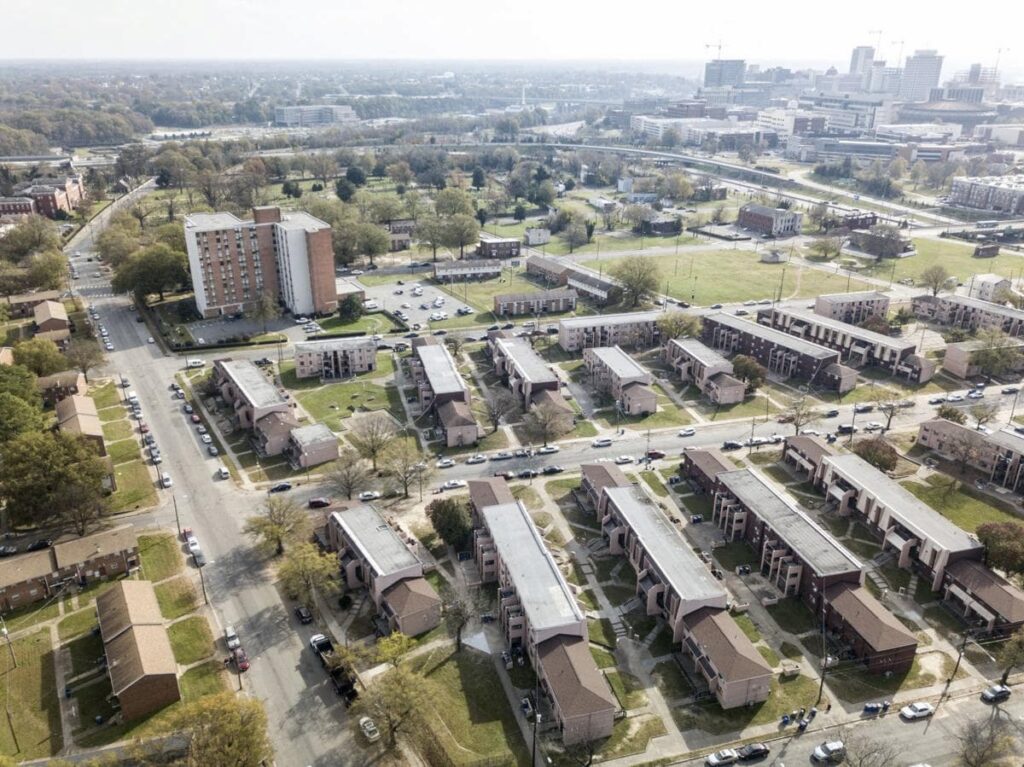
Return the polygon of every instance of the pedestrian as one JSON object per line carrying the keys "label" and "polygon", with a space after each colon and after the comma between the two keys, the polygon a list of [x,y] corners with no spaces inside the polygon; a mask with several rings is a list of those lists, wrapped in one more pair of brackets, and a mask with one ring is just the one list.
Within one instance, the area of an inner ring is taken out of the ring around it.
{"label": "pedestrian", "polygon": [[826,708],[826,713],[830,713],[832,706],[832,705],[833,704],[829,703]]}

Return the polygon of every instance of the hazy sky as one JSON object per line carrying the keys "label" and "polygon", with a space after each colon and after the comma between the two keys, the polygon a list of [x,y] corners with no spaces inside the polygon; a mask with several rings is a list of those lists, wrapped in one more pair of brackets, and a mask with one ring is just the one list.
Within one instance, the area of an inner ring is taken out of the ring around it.
{"label": "hazy sky", "polygon": [[[852,46],[874,43],[881,28],[881,55],[894,62],[903,39],[905,56],[917,48],[936,48],[948,58],[944,76],[974,60],[993,66],[999,47],[1018,49],[1002,53],[1002,70],[1022,70],[1024,43],[1019,41],[1020,4],[1006,0],[988,4],[974,17],[920,0],[863,0],[834,4],[818,0],[698,2],[659,0],[626,3],[619,0],[520,0],[500,3],[483,0],[153,0],[51,0],[40,4],[1,0],[0,18],[5,29],[1,58],[164,58],[205,59],[275,58],[610,59],[704,59],[709,53],[704,46],[723,40],[723,55],[760,63],[809,61],[834,63],[845,72]],[[1007,24],[996,23],[1000,5],[1006,15]]]}

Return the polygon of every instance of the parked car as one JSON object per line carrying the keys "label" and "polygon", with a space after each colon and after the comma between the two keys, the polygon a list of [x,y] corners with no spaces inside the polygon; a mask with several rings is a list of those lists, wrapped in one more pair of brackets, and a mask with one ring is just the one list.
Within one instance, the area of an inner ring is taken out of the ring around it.
{"label": "parked car", "polygon": [[292,484],[288,482],[281,482],[272,486],[268,491],[270,493],[279,493],[288,491],[292,489]]}
{"label": "parked car", "polygon": [[301,605],[295,608],[295,614],[301,624],[305,625],[311,623],[313,620],[312,612],[306,607]]}
{"label": "parked car", "polygon": [[511,459],[513,456],[511,452],[505,451],[500,451],[495,453],[491,456],[490,460],[494,461],[507,460]]}
{"label": "parked car", "polygon": [[16,546],[4,545],[0,547],[0,557],[4,557],[11,556],[18,553],[18,549]]}
{"label": "parked car", "polygon": [[900,716],[905,719],[911,721],[931,717],[934,713],[935,709],[934,705],[928,702],[915,702],[900,709]]}
{"label": "parked car", "polygon": [[200,548],[199,550],[192,552],[192,557],[195,564],[197,568],[201,568],[207,565],[207,558]]}
{"label": "parked car", "polygon": [[193,406],[187,403],[183,405],[183,412],[186,414],[193,414]]}
{"label": "parked car", "polygon": [[554,465],[550,465],[552,466],[547,466],[542,469],[542,474],[547,475],[557,474],[564,472],[564,468],[560,466]]}
{"label": "parked car", "polygon": [[561,449],[557,446],[551,445],[546,445],[537,449],[536,453],[539,455],[543,455],[557,453]]}
{"label": "parked car", "polygon": [[737,751],[733,749],[723,749],[706,757],[705,764],[711,767],[717,767],[720,765],[728,765],[737,762],[739,758]]}
{"label": "parked car", "polygon": [[743,746],[736,750],[740,761],[750,761],[766,757],[770,752],[770,748],[767,744],[761,743],[751,743]]}
{"label": "parked car", "polygon": [[679,437],[690,437],[695,435],[695,429],[691,427],[687,427],[679,431],[678,434]]}
{"label": "parked car", "polygon": [[360,501],[371,501],[376,500],[382,497],[381,493],[377,491],[363,491],[358,496]]}
{"label": "parked car", "polygon": [[733,440],[726,440],[722,445],[721,450],[726,451],[741,449],[743,446],[743,444],[737,441]]}
{"label": "parked car", "polygon": [[854,412],[859,414],[864,413],[870,412],[874,410],[874,406],[868,403],[859,403],[854,406]]}
{"label": "parked car", "polygon": [[832,763],[841,761],[845,756],[845,746],[843,742],[839,740],[827,741],[816,747],[812,753],[812,758],[815,762],[826,763]]}
{"label": "parked car", "polygon": [[442,488],[444,490],[449,490],[461,488],[466,487],[466,482],[463,480],[452,479],[454,480],[449,480],[443,483]]}
{"label": "parked car", "polygon": [[946,395],[938,395],[928,399],[928,404],[933,405],[941,405],[947,401]]}
{"label": "parked car", "polygon": [[486,462],[487,459],[485,455],[481,454],[476,454],[466,459],[466,464],[472,465]]}
{"label": "parked car", "polygon": [[603,437],[594,440],[590,445],[594,448],[600,448],[609,447],[613,444],[611,438]]}
{"label": "parked car", "polygon": [[625,455],[621,455],[614,458],[614,463],[618,465],[632,464],[634,459],[630,456]]}
{"label": "parked car", "polygon": [[454,466],[456,462],[450,458],[443,458],[438,461],[436,465],[438,469],[450,468]]}
{"label": "parked car", "polygon": [[331,505],[331,499],[327,497],[313,497],[308,502],[308,508],[324,508]]}
{"label": "parked car", "polygon": [[232,650],[241,646],[241,642],[239,637],[233,626],[225,626],[224,635],[226,645],[229,650]]}
{"label": "parked car", "polygon": [[232,651],[231,659],[233,663],[240,672],[247,671],[250,667],[250,663],[244,648],[238,647]]}
{"label": "parked car", "polygon": [[360,730],[365,738],[370,742],[377,742],[380,738],[380,733],[372,719],[366,716],[362,716],[358,721]]}
{"label": "parked car", "polygon": [[665,458],[666,454],[664,451],[659,450],[655,449],[647,450],[646,457],[649,459],[654,460],[661,459]]}
{"label": "parked car", "polygon": [[517,475],[519,479],[531,479],[535,477],[539,474],[537,470],[531,469],[524,469],[519,471]]}
{"label": "parked car", "polygon": [[1006,386],[1001,391],[1002,394],[1015,394],[1020,391],[1019,387],[1015,386]]}
{"label": "parked car", "polygon": [[946,396],[946,401],[951,402],[960,402],[964,401],[964,396],[960,394],[951,394]]}
{"label": "parked car", "polygon": [[215,457],[219,455],[219,450],[216,446],[212,444],[207,444],[207,452],[210,456]]}
{"label": "parked car", "polygon": [[1009,698],[1011,694],[1010,688],[1006,685],[998,684],[985,689],[981,694],[982,700],[988,703],[995,703],[1003,701]]}
{"label": "parked car", "polygon": [[172,487],[172,480],[170,474],[164,471],[161,475],[160,482],[161,486],[166,489]]}
{"label": "parked car", "polygon": [[43,550],[49,548],[53,545],[53,540],[48,538],[42,538],[44,539],[39,539],[29,544],[26,548],[26,552],[31,552]]}

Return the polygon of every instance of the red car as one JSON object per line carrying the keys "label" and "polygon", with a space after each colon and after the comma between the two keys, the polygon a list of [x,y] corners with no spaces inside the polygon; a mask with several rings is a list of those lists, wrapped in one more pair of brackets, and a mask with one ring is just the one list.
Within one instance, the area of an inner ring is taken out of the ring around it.
{"label": "red car", "polygon": [[201,419],[199,415],[195,413],[194,412],[191,416],[191,421],[196,424],[200,423]]}
{"label": "red car", "polygon": [[150,429],[146,423],[141,421],[140,422],[139,424],[140,428],[140,432],[143,434],[149,433]]}
{"label": "red car", "polygon": [[191,527],[183,527],[181,531],[181,537],[183,541],[187,541],[190,536],[191,538],[194,534]]}
{"label": "red car", "polygon": [[250,668],[250,662],[243,648],[239,647],[232,650],[231,660],[240,672],[244,672]]}

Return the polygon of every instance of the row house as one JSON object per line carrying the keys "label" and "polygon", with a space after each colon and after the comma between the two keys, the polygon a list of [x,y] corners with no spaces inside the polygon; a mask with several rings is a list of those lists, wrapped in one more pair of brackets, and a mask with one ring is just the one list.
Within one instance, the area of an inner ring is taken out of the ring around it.
{"label": "row house", "polygon": [[107,453],[102,425],[94,399],[88,396],[76,394],[56,402],[55,409],[58,430],[62,433],[80,436],[90,443],[99,456],[106,456]]}
{"label": "row house", "polygon": [[727,314],[718,312],[704,317],[701,341],[713,348],[729,353],[737,353],[751,356],[771,372],[784,379],[793,378],[805,381],[814,386],[843,393],[854,389],[857,379],[857,371],[840,364],[840,353],[781,331]]}
{"label": "row house", "polygon": [[531,255],[526,261],[526,273],[544,283],[551,286],[566,286],[569,272],[575,268],[571,262],[554,257]]}
{"label": "row house", "polygon": [[433,264],[433,275],[435,280],[444,283],[449,283],[457,281],[482,280],[496,279],[501,276],[503,267],[501,261],[490,259],[474,259],[470,260],[439,261]]}
{"label": "row house", "polygon": [[310,341],[295,343],[295,376],[300,379],[316,377],[326,380],[342,379],[376,370],[376,357],[377,351],[375,342],[369,338],[349,338],[318,341]]}
{"label": "row house", "polygon": [[703,675],[723,709],[763,702],[769,696],[772,670],[727,613],[728,594],[665,515],[637,487],[606,487],[607,507],[600,523],[611,553],[625,555],[636,573],[636,593],[648,614],[665,620],[675,642],[691,656],[695,667]]}
{"label": "row house", "polygon": [[409,363],[413,381],[416,385],[420,406],[423,413],[433,412],[436,425],[444,432],[446,443],[449,447],[474,444],[479,438],[479,429],[470,407],[470,392],[448,348],[433,336],[414,338],[412,356]]}
{"label": "row house", "polygon": [[273,412],[290,413],[292,408],[291,402],[265,375],[251,360],[234,360],[226,358],[214,361],[214,383],[223,399],[233,410],[233,419],[241,429],[252,430],[260,419]]}
{"label": "row house", "polygon": [[594,391],[607,394],[614,398],[620,411],[628,415],[645,415],[657,411],[657,396],[651,386],[653,379],[650,373],[617,346],[610,347],[589,347],[584,350],[583,360],[590,377],[590,388]]}
{"label": "row house", "polygon": [[664,349],[665,360],[679,375],[683,383],[693,383],[709,401],[717,405],[730,405],[744,401],[747,386],[733,375],[733,364],[721,354],[695,338],[669,339]]}
{"label": "row house", "polygon": [[875,366],[915,383],[925,383],[935,374],[936,362],[916,353],[916,341],[891,337],[802,309],[779,307],[758,311],[758,322],[822,346],[839,351],[841,360],[852,367]]}
{"label": "row house", "polygon": [[565,745],[600,739],[611,734],[617,705],[607,683],[590,654],[587,621],[565,579],[522,503],[517,502],[483,507],[478,511],[482,523],[473,534],[474,554],[484,582],[498,582],[499,624],[504,638],[509,646],[522,648],[536,671],[540,689],[548,698]]}
{"label": "row house", "polygon": [[884,294],[877,291],[862,291],[856,292],[820,295],[815,299],[814,313],[824,317],[846,323],[858,325],[870,317],[880,317],[884,319],[889,315],[890,299]]}
{"label": "row house", "polygon": [[5,306],[9,319],[21,319],[34,315],[34,310],[37,305],[45,301],[59,302],[61,298],[61,291],[54,290],[50,291],[41,291],[30,293],[10,295],[0,298],[0,305]]}
{"label": "row house", "polygon": [[59,301],[52,301],[48,300],[36,304],[33,309],[34,327],[36,334],[52,331],[69,330],[71,326],[67,311],[63,303]]}
{"label": "row house", "polygon": [[575,290],[570,288],[557,288],[538,292],[511,294],[499,294],[494,296],[493,303],[493,311],[495,315],[500,317],[526,315],[536,315],[548,313],[562,313],[576,310],[578,296]]}
{"label": "row house", "polygon": [[35,385],[41,396],[45,405],[54,406],[60,401],[67,397],[86,392],[88,387],[84,374],[79,370],[66,370],[46,376],[40,376],[35,379]]}
{"label": "row house", "polygon": [[341,575],[346,587],[353,590],[365,588],[378,611],[379,624],[388,628],[384,633],[399,631],[409,636],[416,636],[439,626],[441,618],[441,601],[431,585],[424,578],[423,564],[413,552],[415,539],[404,539],[377,510],[367,504],[330,514],[328,525],[328,536],[332,548],[337,551]]}
{"label": "row house", "polygon": [[985,328],[998,329],[1012,337],[1024,335],[1024,311],[966,296],[953,294],[936,296],[927,295],[914,297],[912,301],[912,310],[918,318],[932,321],[945,326],[956,327],[969,331],[974,331]]}
{"label": "row house", "polygon": [[659,311],[643,311],[637,312],[602,315],[589,315],[559,320],[559,344],[564,351],[571,353],[590,347],[600,347],[617,346],[631,348],[650,348],[660,344],[661,334],[656,321],[664,314]]}
{"label": "row house", "polygon": [[[977,362],[979,350],[992,348],[992,343],[976,340],[970,340],[961,342],[947,344],[942,364],[943,370],[951,375],[964,379],[974,378],[984,373],[982,366]],[[1024,338],[1007,338],[999,343],[998,348],[1017,350],[1018,354],[1012,360],[1013,364],[1005,373],[1019,373],[1024,370],[1024,354],[1019,353],[1024,350]]]}
{"label": "row house", "polygon": [[946,567],[961,559],[980,560],[984,551],[978,540],[944,517],[896,482],[855,454],[825,456],[822,460],[824,465],[818,485],[826,493],[826,502],[841,515],[855,515],[882,538],[884,550],[896,551],[898,567],[914,570],[926,581],[933,592],[940,591]]}

